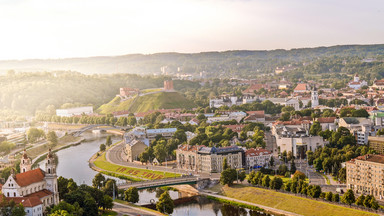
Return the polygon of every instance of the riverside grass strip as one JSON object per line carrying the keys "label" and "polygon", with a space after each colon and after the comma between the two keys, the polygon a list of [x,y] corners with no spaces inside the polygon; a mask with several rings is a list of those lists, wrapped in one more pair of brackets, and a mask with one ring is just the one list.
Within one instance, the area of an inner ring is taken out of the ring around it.
{"label": "riverside grass strip", "polygon": [[147,179],[152,180],[156,179],[171,178],[178,177],[181,175],[179,174],[171,173],[167,172],[155,171],[147,169],[142,169],[133,167],[129,167],[110,163],[107,160],[106,162],[105,153],[104,153],[100,156],[93,162],[95,166],[104,170],[107,171],[120,174],[124,176],[132,177],[138,179]]}

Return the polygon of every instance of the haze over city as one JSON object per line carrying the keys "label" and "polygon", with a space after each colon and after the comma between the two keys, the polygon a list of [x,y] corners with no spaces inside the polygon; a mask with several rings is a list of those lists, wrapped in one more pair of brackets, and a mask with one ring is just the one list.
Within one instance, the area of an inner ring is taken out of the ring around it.
{"label": "haze over city", "polygon": [[94,0],[58,0],[54,1],[34,0],[8,0],[0,2],[0,24],[3,28],[0,43],[1,48],[0,59],[60,58],[117,55],[136,53],[179,52],[189,53],[194,52],[234,50],[263,50],[326,46],[346,44],[372,44],[383,43],[384,30],[381,26],[384,19],[384,2],[377,0],[362,1],[352,0],[331,1],[279,0],[275,1],[259,0],[180,0],[176,1],[138,0],[127,1],[119,0],[108,1]]}

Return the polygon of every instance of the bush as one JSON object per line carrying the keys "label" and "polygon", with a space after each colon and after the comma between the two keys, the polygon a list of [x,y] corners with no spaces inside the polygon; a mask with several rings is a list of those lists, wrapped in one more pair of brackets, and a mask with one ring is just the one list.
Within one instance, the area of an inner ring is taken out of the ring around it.
{"label": "bush", "polygon": [[334,195],[333,193],[332,200],[334,202],[339,202],[340,200],[339,194],[335,193]]}

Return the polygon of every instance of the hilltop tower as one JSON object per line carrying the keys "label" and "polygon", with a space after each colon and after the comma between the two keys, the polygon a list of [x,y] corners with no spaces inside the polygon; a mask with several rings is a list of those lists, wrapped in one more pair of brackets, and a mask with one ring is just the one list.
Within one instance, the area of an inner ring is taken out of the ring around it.
{"label": "hilltop tower", "polygon": [[164,91],[174,91],[173,82],[173,80],[165,80],[164,83]]}
{"label": "hilltop tower", "polygon": [[47,185],[47,189],[53,193],[54,203],[55,204],[57,204],[59,201],[58,188],[57,180],[56,167],[55,159],[53,154],[51,151],[51,149],[49,149],[49,151],[47,155],[46,162],[45,166],[46,166],[45,174],[45,178]]}
{"label": "hilltop tower", "polygon": [[318,93],[316,89],[313,89],[311,92],[311,107],[313,108],[319,105]]}
{"label": "hilltop tower", "polygon": [[29,158],[26,152],[26,149],[24,149],[20,164],[20,172],[23,173],[31,170],[32,166],[32,162],[31,158]]}

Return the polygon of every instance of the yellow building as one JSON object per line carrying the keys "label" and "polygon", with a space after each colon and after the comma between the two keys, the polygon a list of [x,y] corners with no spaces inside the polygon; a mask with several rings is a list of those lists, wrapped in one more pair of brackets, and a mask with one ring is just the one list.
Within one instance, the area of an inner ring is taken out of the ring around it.
{"label": "yellow building", "polygon": [[369,147],[373,149],[379,154],[384,154],[384,136],[375,137],[373,136],[369,136],[368,139]]}

